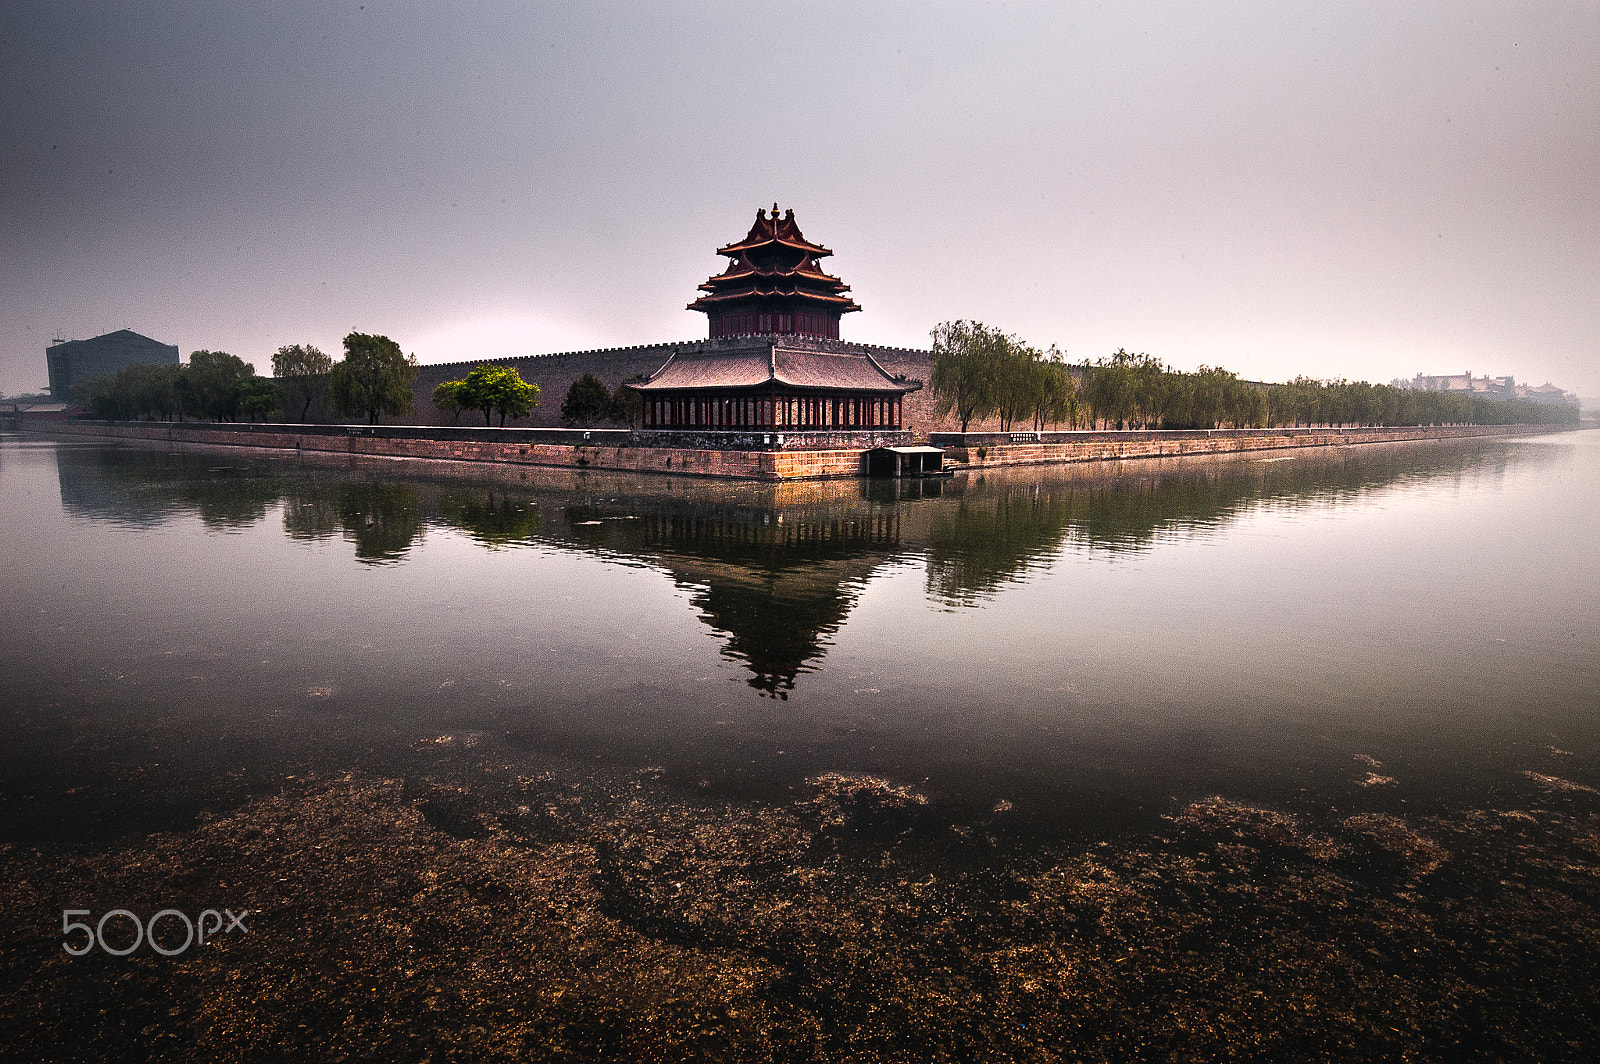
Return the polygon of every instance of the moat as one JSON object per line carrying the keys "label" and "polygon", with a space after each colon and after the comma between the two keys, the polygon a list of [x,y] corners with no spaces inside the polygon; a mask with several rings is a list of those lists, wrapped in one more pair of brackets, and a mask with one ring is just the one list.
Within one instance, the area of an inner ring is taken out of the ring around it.
{"label": "moat", "polygon": [[[149,448],[2,438],[0,540],[6,544],[0,850],[8,884],[0,1027],[17,1045],[91,1059],[940,1059],[1590,1059],[1600,1033],[1592,958],[1600,934],[1600,432],[975,472],[942,481],[737,483],[627,474],[267,455],[223,448]],[[187,955],[66,956],[60,911],[231,906],[255,910],[249,934]]]}

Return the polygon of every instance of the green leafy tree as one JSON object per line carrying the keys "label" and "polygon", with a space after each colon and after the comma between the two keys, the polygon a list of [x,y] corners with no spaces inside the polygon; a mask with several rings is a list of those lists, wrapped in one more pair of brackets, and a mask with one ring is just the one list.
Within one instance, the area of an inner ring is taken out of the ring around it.
{"label": "green leafy tree", "polygon": [[405,356],[397,343],[384,336],[352,332],[344,338],[345,359],[333,367],[329,379],[329,390],[336,408],[343,414],[366,414],[370,424],[376,424],[381,415],[405,415],[412,410],[412,386],[418,371],[415,358]]}
{"label": "green leafy tree", "polygon": [[180,365],[131,364],[118,371],[74,386],[74,396],[96,417],[106,419],[170,418],[178,405],[177,386],[184,370]]}
{"label": "green leafy tree", "polygon": [[518,418],[526,416],[538,404],[539,386],[523,381],[515,368],[480,363],[461,384],[458,394],[462,406],[480,410],[484,413],[486,426],[490,424],[490,414],[497,411],[500,415],[500,424],[502,428],[507,417]]}
{"label": "green leafy tree", "polygon": [[264,423],[281,410],[281,395],[278,384],[271,379],[252,375],[243,380],[239,387],[238,411],[248,419],[254,421],[258,416]]}
{"label": "green leafy tree", "polygon": [[607,386],[593,374],[585,372],[571,383],[561,408],[561,416],[564,423],[588,426],[611,417],[613,410],[613,399]]}
{"label": "green leafy tree", "polygon": [[169,420],[180,411],[179,383],[184,372],[182,365],[137,365],[126,367],[132,377],[139,407],[146,415],[162,420]]}
{"label": "green leafy tree", "polygon": [[1140,371],[1150,356],[1132,354],[1122,348],[1108,358],[1084,366],[1084,394],[1092,412],[1092,417],[1101,421],[1106,429],[1131,427],[1140,416],[1140,381],[1145,375]]}
{"label": "green leafy tree", "polygon": [[255,374],[253,367],[237,357],[222,351],[198,350],[192,353],[181,382],[187,401],[184,405],[196,413],[219,422],[237,420],[244,381]]}
{"label": "green leafy tree", "polygon": [[453,425],[457,422],[461,411],[464,407],[461,392],[464,381],[445,381],[436,385],[431,395],[432,402],[441,413],[449,416]]}
{"label": "green leafy tree", "polygon": [[118,420],[121,416],[116,397],[116,374],[106,374],[74,382],[71,389],[71,399],[95,420]]}
{"label": "green leafy tree", "polygon": [[280,347],[273,357],[273,374],[280,381],[287,401],[299,405],[298,420],[303,423],[312,404],[327,391],[334,360],[314,346],[295,344]]}

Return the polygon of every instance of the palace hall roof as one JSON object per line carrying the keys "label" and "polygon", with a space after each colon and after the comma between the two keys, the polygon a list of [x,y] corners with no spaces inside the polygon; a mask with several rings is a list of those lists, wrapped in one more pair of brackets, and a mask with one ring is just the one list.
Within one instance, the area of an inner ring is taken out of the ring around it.
{"label": "palace hall roof", "polygon": [[890,375],[871,355],[822,351],[785,346],[772,342],[731,350],[675,353],[661,368],[644,381],[626,385],[631,388],[646,392],[716,389],[745,389],[769,384],[799,390],[866,392],[898,394],[920,389],[920,382]]}

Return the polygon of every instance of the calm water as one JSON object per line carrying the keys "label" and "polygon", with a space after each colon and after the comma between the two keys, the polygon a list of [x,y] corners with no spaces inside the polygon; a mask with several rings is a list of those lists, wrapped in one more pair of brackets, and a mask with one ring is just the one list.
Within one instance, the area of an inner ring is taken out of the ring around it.
{"label": "calm water", "polygon": [[[320,462],[210,449],[163,451],[6,438],[0,444],[0,542],[5,543],[0,828],[6,840],[82,844],[180,824],[312,771],[473,777],[559,764],[625,772],[657,767],[684,787],[745,798],[781,798],[821,771],[867,772],[912,784],[961,816],[1010,800],[1025,829],[1080,836],[1148,826],[1179,803],[1213,793],[1292,809],[1387,808],[1415,811],[1489,801],[1530,769],[1600,786],[1600,434],[1591,431],[1527,439],[1000,472],[926,484],[835,482],[773,486],[546,471]],[[1393,783],[1361,788],[1373,758]]]}

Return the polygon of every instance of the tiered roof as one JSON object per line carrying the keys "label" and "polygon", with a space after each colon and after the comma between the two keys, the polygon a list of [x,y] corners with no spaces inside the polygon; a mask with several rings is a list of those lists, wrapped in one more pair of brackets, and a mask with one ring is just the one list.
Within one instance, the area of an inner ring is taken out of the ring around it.
{"label": "tiered roof", "polygon": [[[800,231],[791,208],[780,218],[776,202],[769,217],[765,209],[758,210],[755,222],[744,239],[717,249],[717,253],[731,259],[725,271],[698,286],[704,294],[688,306],[716,318],[734,311],[754,311],[760,313],[820,313],[836,324],[840,315],[862,309],[846,294],[850,286],[821,270],[817,262],[833,253],[827,248],[807,240]],[[794,323],[788,327],[750,328],[743,332],[813,332]]]}

